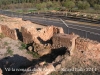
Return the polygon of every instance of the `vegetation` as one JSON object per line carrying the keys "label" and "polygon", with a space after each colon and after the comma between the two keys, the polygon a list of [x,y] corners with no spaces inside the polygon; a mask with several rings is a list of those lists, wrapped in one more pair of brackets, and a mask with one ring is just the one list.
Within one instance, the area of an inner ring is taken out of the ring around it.
{"label": "vegetation", "polygon": [[86,1],[78,1],[77,6],[79,9],[86,9],[90,8],[90,4]]}
{"label": "vegetation", "polygon": [[8,42],[4,42],[4,45],[7,46],[8,46],[9,43]]}
{"label": "vegetation", "polygon": [[94,4],[94,9],[96,10],[100,10],[100,5],[98,4]]}
{"label": "vegetation", "polygon": [[13,51],[12,51],[10,46],[7,47],[7,53],[6,51],[5,55],[11,55],[12,56],[13,55]]}
{"label": "vegetation", "polygon": [[25,43],[21,43],[21,47],[20,45],[19,49],[22,50],[26,49],[27,45]]}
{"label": "vegetation", "polygon": [[67,9],[71,9],[75,7],[75,3],[72,1],[68,0],[64,2],[63,1],[63,6],[67,8]]}
{"label": "vegetation", "polygon": [[98,10],[99,9],[100,11],[100,0],[0,0],[0,8],[3,9],[8,9],[23,8],[23,9],[30,8],[35,8],[39,10],[52,10],[50,9],[58,10],[62,8],[62,7],[66,7],[64,8],[71,10],[73,8],[83,9],[81,10],[86,9],[91,8],[89,7],[96,9],[94,10]]}
{"label": "vegetation", "polygon": [[33,52],[27,51],[27,53],[32,55],[33,57],[37,58],[41,57],[35,52]]}
{"label": "vegetation", "polygon": [[5,37],[4,34],[0,33],[0,37],[1,39]]}

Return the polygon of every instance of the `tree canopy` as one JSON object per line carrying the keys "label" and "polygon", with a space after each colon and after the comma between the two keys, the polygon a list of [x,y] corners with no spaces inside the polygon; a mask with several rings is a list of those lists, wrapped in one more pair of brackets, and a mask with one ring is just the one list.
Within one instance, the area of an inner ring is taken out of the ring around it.
{"label": "tree canopy", "polygon": [[[42,9],[42,10],[46,8],[47,9],[52,9],[50,8],[58,9],[62,7],[65,7],[67,9],[71,9],[77,7],[79,9],[83,9],[81,10],[85,9],[89,9],[87,8],[91,7],[97,10],[99,10],[100,8],[100,0],[0,0],[0,8],[9,8],[13,7],[14,8],[15,7],[16,8],[20,7],[18,8],[23,7],[30,7],[28,8],[32,7],[35,7],[40,10]],[[20,5],[21,6],[18,5],[19,3]]]}

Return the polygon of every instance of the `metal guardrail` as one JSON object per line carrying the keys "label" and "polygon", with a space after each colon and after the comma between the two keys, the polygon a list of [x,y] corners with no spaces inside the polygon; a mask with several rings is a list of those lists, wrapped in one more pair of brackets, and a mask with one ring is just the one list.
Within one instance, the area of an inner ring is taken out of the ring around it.
{"label": "metal guardrail", "polygon": [[[74,32],[76,34],[80,35],[81,37],[88,38],[92,40],[99,41],[100,43],[100,34],[98,33],[88,31],[75,28],[71,27],[69,27],[65,26],[67,27],[63,29],[67,29],[65,30],[66,32],[64,33],[69,33],[67,34]],[[13,12],[8,11],[0,10],[0,14],[5,15],[11,17],[15,17],[22,18],[24,20],[28,20],[32,21],[31,18],[32,20],[31,16],[26,16],[26,15]],[[43,19],[46,20],[46,19],[47,18]],[[38,23],[37,21],[36,23]],[[42,24],[42,23],[41,22],[41,24]]]}

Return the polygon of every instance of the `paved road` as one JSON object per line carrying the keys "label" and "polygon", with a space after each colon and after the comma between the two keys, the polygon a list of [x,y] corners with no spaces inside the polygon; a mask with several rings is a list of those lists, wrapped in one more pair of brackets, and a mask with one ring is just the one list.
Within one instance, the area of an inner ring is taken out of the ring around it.
{"label": "paved road", "polygon": [[28,16],[23,18],[25,20],[29,20],[33,22],[45,25],[51,25],[58,26],[63,28],[65,33],[72,33],[73,32],[81,36],[81,37],[90,38],[90,39],[100,41],[100,37],[99,39],[100,35],[100,27],[86,25],[71,23],[67,22],[65,23],[69,26],[68,27],[61,21],[60,20],[56,20],[48,19],[41,17],[31,17]]}

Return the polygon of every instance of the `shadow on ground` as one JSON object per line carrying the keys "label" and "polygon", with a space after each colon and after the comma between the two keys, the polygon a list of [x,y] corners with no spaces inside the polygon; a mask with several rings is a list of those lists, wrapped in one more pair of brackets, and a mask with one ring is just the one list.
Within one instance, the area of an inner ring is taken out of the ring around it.
{"label": "shadow on ground", "polygon": [[[3,71],[3,75],[18,75],[23,71],[12,71],[12,69],[20,69],[18,68],[22,69],[20,68],[26,68],[32,65],[32,61],[29,61],[26,57],[20,56],[16,54],[16,55],[11,56],[13,57],[9,56],[4,58],[0,60],[0,67]],[[6,71],[7,67],[10,71]]]}

